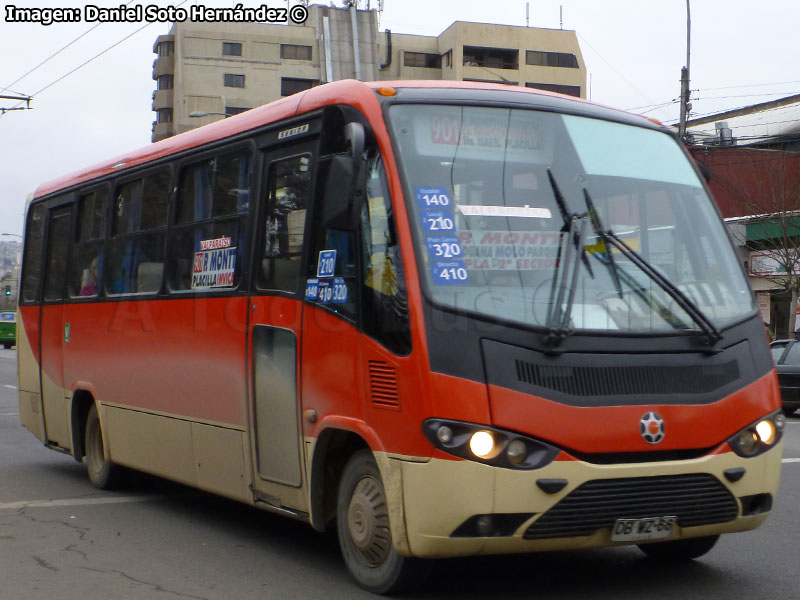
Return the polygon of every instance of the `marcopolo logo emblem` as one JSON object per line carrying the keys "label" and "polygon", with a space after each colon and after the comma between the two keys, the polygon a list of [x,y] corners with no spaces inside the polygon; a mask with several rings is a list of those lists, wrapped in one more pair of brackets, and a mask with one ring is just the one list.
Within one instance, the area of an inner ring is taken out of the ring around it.
{"label": "marcopolo logo emblem", "polygon": [[662,441],[665,435],[665,426],[664,421],[661,416],[654,412],[648,412],[640,419],[640,432],[644,440],[650,444],[657,444]]}

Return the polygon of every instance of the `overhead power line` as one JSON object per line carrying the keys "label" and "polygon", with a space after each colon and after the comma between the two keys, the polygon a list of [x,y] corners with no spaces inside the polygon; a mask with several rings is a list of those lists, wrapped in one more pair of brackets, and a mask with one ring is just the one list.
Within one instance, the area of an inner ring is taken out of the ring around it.
{"label": "overhead power line", "polygon": [[[107,48],[98,53],[92,57],[53,81],[43,87],[31,95],[31,99],[35,97],[66,78],[103,55],[124,42],[138,33],[154,24],[154,22],[149,22],[121,39]],[[177,8],[186,3],[189,0],[183,0],[183,1],[174,6]],[[4,114],[0,114],[0,118],[1,120]]]}
{"label": "overhead power line", "polygon": [[[104,24],[104,22],[99,22],[99,23],[90,28],[57,51],[35,66],[12,82],[7,86],[1,89],[0,92],[8,90],[14,85],[35,71],[72,45],[84,37],[89,33],[98,27]],[[124,5],[126,6],[132,3],[135,0],[130,0]],[[22,96],[19,92],[15,92]]]}

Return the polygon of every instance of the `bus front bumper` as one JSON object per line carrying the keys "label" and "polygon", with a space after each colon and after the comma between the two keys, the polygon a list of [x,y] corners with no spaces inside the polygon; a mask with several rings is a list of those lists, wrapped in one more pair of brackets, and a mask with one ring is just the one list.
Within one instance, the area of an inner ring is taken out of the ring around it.
{"label": "bus front bumper", "polygon": [[[407,546],[399,549],[414,556],[431,558],[469,555],[515,553],[632,544],[640,541],[612,542],[612,530],[618,518],[679,517],[666,541],[755,529],[767,518],[778,489],[783,447],[781,443],[759,457],[744,459],[731,452],[689,460],[627,464],[599,465],[578,461],[556,461],[541,469],[527,471],[496,468],[465,460],[432,459],[425,462],[400,461]],[[552,491],[563,483],[563,489]]]}

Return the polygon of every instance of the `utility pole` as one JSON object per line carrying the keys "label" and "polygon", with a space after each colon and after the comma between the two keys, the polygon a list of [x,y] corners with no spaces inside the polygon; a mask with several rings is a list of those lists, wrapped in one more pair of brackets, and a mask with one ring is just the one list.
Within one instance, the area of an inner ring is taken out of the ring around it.
{"label": "utility pole", "polygon": [[686,0],[687,8],[687,42],[686,46],[687,50],[686,65],[681,70],[680,116],[679,135],[682,139],[685,139],[686,133],[686,125],[689,111],[691,111],[689,82],[690,80],[690,52],[691,30],[690,5],[690,0]]}

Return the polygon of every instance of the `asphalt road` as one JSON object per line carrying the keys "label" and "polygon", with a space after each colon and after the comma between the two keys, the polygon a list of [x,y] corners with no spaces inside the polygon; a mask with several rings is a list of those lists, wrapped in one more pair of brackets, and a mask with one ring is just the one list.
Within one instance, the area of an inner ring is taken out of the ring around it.
{"label": "asphalt road", "polygon": [[[95,600],[185,598],[208,600],[375,598],[352,584],[340,559],[335,534],[317,534],[309,526],[154,478],[141,476],[126,489],[111,493],[97,490],[88,483],[83,464],[45,448],[18,423],[14,351],[0,349],[0,600]],[[636,599],[727,600],[760,598],[774,600],[800,599],[798,547],[800,536],[797,501],[800,496],[800,419],[793,418],[787,426],[782,485],[774,511],[764,526],[753,532],[724,536],[714,550],[701,560],[671,566],[644,559],[635,548],[624,548],[438,561],[429,583],[409,597],[447,599]]]}

